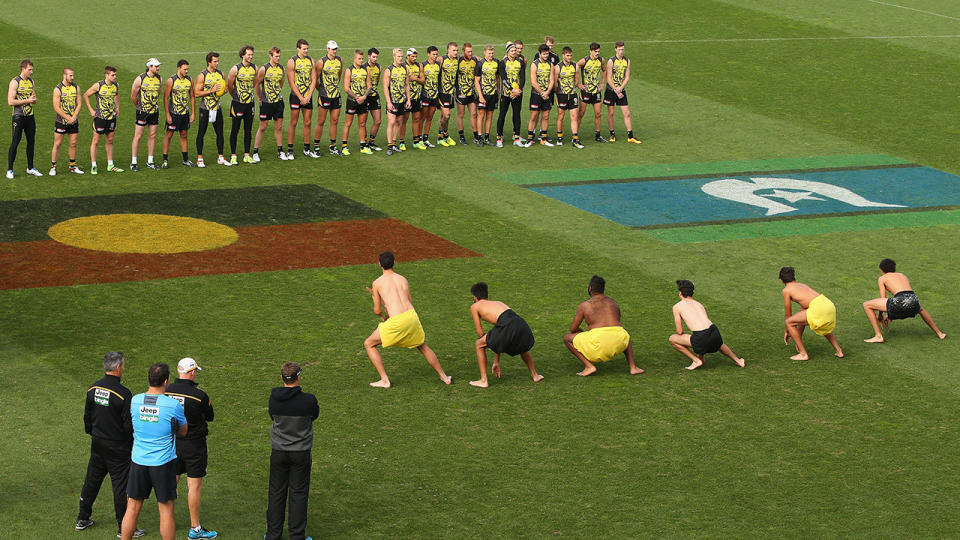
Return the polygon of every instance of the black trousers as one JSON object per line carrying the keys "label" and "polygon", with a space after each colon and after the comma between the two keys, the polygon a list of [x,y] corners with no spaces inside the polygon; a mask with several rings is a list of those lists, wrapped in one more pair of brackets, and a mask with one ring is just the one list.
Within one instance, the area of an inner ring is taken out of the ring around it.
{"label": "black trousers", "polygon": [[232,117],[230,140],[231,153],[236,154],[238,135],[242,125],[244,132],[244,152],[249,154],[251,147],[251,143],[253,119],[253,109],[242,118]]}
{"label": "black trousers", "polygon": [[281,537],[286,503],[289,496],[289,509],[288,528],[290,540],[303,540],[305,536],[312,461],[311,450],[293,452],[273,449],[270,458],[270,466],[266,540],[277,540]]}
{"label": "black trousers", "polygon": [[92,507],[96,499],[106,475],[110,475],[114,499],[114,506],[118,527],[122,521],[127,505],[126,489],[131,459],[131,447],[129,443],[109,440],[92,437],[91,442],[91,448],[89,461],[79,503],[78,519],[90,519],[92,512]]}
{"label": "black trousers", "polygon": [[10,146],[8,152],[8,170],[13,170],[17,152],[18,146],[21,140],[22,135],[26,135],[26,153],[28,169],[34,168],[34,156],[36,125],[35,116],[31,116],[17,116],[13,117],[12,126],[12,137]]}
{"label": "black trousers", "polygon": [[[203,154],[204,137],[209,123],[208,110],[200,109],[199,122],[196,142],[197,154]],[[218,153],[222,156],[224,148],[224,124],[222,111],[218,109],[216,121],[213,124],[216,135],[216,142]]]}
{"label": "black trousers", "polygon": [[500,100],[500,111],[497,123],[497,136],[502,138],[504,125],[508,107],[512,109],[513,116],[512,118],[514,135],[521,135],[520,127],[521,113],[520,109],[522,104],[522,95],[510,100],[509,96],[502,96]]}

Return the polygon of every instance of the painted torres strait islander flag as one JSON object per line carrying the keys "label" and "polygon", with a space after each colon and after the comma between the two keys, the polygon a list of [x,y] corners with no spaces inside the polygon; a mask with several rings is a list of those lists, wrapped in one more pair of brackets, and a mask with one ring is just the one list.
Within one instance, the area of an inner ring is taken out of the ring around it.
{"label": "painted torres strait islander flag", "polygon": [[315,185],[288,185],[280,186],[151,193],[0,202],[0,289],[11,289],[146,280],[191,276],[329,267],[371,263],[381,251],[391,250],[403,261],[480,256],[474,252],[355,201]]}

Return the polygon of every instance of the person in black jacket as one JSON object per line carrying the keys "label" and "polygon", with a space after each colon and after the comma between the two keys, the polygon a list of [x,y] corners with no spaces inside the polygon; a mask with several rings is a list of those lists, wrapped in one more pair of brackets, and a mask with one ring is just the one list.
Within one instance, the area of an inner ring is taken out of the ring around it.
{"label": "person in black jacket", "polygon": [[272,419],[270,469],[268,499],[266,540],[278,540],[282,534],[285,506],[289,497],[290,505],[288,527],[290,540],[311,540],[305,534],[312,459],[313,422],[319,415],[319,407],[316,397],[312,394],[302,392],[300,385],[301,368],[297,362],[287,362],[282,365],[281,374],[284,386],[273,388],[269,401],[269,413]]}
{"label": "person in black jacket", "polygon": [[[91,447],[90,456],[79,503],[79,509],[75,529],[83,530],[93,525],[92,508],[106,475],[110,474],[114,498],[114,509],[119,530],[127,505],[126,489],[131,458],[133,435],[130,412],[132,392],[120,383],[125,367],[123,352],[109,352],[104,356],[103,365],[105,376],[91,385],[86,394],[84,413],[84,429],[91,437]],[[137,528],[133,537],[142,537],[146,532]]]}
{"label": "person in black jacket", "polygon": [[179,401],[183,407],[188,424],[187,435],[176,437],[177,471],[177,481],[182,474],[187,474],[188,502],[191,524],[188,539],[202,539],[217,538],[218,532],[208,530],[201,526],[199,517],[201,502],[202,480],[206,476],[208,456],[206,440],[208,433],[207,423],[214,420],[214,412],[210,398],[203,390],[199,389],[195,380],[197,372],[203,371],[193,358],[188,357],[180,360],[177,367],[179,377],[166,387],[165,394]]}

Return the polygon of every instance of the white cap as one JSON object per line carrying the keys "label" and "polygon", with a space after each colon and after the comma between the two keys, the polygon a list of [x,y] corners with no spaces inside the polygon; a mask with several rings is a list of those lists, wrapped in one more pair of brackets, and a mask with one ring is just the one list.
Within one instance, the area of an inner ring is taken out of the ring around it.
{"label": "white cap", "polygon": [[177,368],[179,373],[188,373],[195,370],[198,371],[202,371],[194,359],[189,357],[185,357],[180,360]]}
{"label": "white cap", "polygon": [[160,66],[161,62],[156,58],[151,58],[147,60],[146,65],[147,67],[154,66]]}
{"label": "white cap", "polygon": [[329,40],[326,44],[326,48],[331,49],[337,49],[339,48],[337,42],[333,40]]}
{"label": "white cap", "polygon": [[406,56],[417,54],[417,50],[415,48],[411,47],[409,48],[408,48],[406,52]]}

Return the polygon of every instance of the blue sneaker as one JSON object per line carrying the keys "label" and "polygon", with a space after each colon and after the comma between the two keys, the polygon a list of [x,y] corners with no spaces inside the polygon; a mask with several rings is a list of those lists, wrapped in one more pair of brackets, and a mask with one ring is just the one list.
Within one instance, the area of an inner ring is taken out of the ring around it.
{"label": "blue sneaker", "polygon": [[201,526],[197,528],[190,528],[188,534],[188,538],[193,539],[209,539],[216,538],[219,534],[215,531],[210,531]]}

